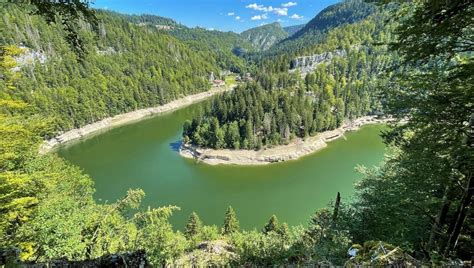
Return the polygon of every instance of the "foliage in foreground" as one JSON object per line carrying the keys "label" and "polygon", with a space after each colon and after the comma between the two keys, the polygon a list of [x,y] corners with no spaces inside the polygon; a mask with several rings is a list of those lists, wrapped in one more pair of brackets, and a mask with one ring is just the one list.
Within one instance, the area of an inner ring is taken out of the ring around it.
{"label": "foliage in foreground", "polygon": [[[311,219],[307,227],[291,227],[272,216],[262,230],[240,231],[237,214],[230,206],[223,218],[222,227],[204,225],[196,213],[192,214],[184,232],[174,230],[168,220],[177,207],[165,207],[148,210],[140,207],[140,201],[145,194],[140,190],[130,190],[125,197],[112,204],[98,204],[92,199],[93,189],[92,180],[78,169],[54,155],[36,155],[37,141],[42,140],[34,134],[39,128],[35,120],[26,120],[21,113],[13,115],[3,114],[0,126],[4,129],[26,134],[9,136],[1,155],[4,165],[1,170],[0,207],[3,216],[0,223],[1,248],[19,248],[21,260],[41,262],[57,259],[77,260],[94,259],[110,254],[145,251],[151,264],[159,266],[167,264],[186,265],[195,264],[242,265],[305,264],[327,263],[342,264],[347,260],[346,252],[352,242],[350,226],[346,224],[351,216],[343,207],[336,206],[338,213],[325,209],[317,212]],[[31,142],[31,147],[24,148],[21,140]],[[7,103],[6,105],[21,106],[16,103]],[[23,108],[19,108],[22,113],[26,114]]]}
{"label": "foliage in foreground", "polygon": [[400,54],[403,71],[396,73],[393,81],[384,91],[388,112],[400,120],[407,119],[405,124],[394,125],[392,129],[384,134],[385,141],[395,147],[396,151],[379,170],[369,171],[359,186],[360,197],[356,205],[364,218],[365,228],[360,230],[363,239],[381,239],[398,245],[406,244],[416,250],[418,258],[434,260],[456,255],[466,258],[472,257],[473,239],[473,218],[472,204],[474,189],[474,59],[474,34],[473,30],[474,2],[465,0],[443,1],[416,1],[402,6],[395,18],[400,18],[395,33],[398,39],[389,46]]}

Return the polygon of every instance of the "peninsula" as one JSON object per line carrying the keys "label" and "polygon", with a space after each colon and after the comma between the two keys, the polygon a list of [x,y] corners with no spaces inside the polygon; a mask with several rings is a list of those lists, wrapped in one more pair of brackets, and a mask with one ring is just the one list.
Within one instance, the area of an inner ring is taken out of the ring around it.
{"label": "peninsula", "polygon": [[288,144],[260,150],[239,150],[223,149],[217,150],[215,149],[201,148],[191,144],[185,143],[182,144],[179,151],[181,156],[194,159],[212,165],[224,164],[237,165],[263,165],[291,160],[295,160],[313,153],[326,147],[328,142],[332,141],[341,137],[348,131],[357,131],[361,126],[369,124],[385,123],[390,119],[384,118],[378,118],[375,116],[364,116],[344,124],[337,129],[321,132],[313,136],[305,138],[297,138]]}

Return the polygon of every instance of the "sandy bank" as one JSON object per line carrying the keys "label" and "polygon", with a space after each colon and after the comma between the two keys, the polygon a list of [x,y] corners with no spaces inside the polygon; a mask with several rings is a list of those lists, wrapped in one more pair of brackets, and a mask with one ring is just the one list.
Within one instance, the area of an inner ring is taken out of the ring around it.
{"label": "sandy bank", "polygon": [[232,90],[235,86],[227,87],[218,88],[220,87],[211,88],[210,90],[181,98],[160,106],[142,109],[106,118],[102,120],[89,124],[77,129],[73,129],[63,133],[52,139],[45,141],[40,147],[39,152],[43,154],[47,153],[57,146],[95,133],[121,125],[137,121],[150,116],[164,113],[176,110],[184,107],[204,100],[217,94]]}
{"label": "sandy bank", "polygon": [[294,160],[313,153],[327,146],[327,142],[340,138],[347,131],[353,131],[358,129],[362,125],[386,122],[386,119],[378,119],[373,116],[365,116],[348,123],[337,129],[320,133],[314,136],[303,139],[299,138],[287,145],[283,145],[258,151],[250,150],[231,150],[227,149],[219,150],[199,148],[195,146],[187,144],[183,144],[180,149],[180,153],[183,157],[196,159],[205,163],[213,165],[222,164],[245,165],[261,165],[292,160]]}

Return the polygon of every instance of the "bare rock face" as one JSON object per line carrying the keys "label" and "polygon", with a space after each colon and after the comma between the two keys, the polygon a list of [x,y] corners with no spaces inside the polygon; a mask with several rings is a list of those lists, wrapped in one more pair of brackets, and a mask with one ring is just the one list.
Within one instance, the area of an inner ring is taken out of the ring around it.
{"label": "bare rock face", "polygon": [[155,27],[159,30],[170,30],[174,29],[174,27],[167,25],[155,25]]}
{"label": "bare rock face", "polygon": [[96,53],[101,56],[108,56],[113,55],[118,53],[115,49],[114,47],[108,47],[106,48],[101,50],[99,49],[96,50]]}
{"label": "bare rock face", "polygon": [[13,68],[12,67],[12,71],[16,72],[20,71],[22,67],[27,66],[31,66],[33,67],[35,63],[43,64],[47,61],[47,57],[45,53],[43,51],[39,50],[34,50],[25,46],[21,45],[20,46],[20,47],[24,52],[14,58],[16,62],[17,66]]}
{"label": "bare rock face", "polygon": [[298,57],[291,62],[290,72],[294,72],[297,70],[299,70],[303,76],[314,71],[317,66],[322,63],[331,61],[335,57],[346,57],[346,50],[336,50],[332,52],[326,52],[309,56]]}
{"label": "bare rock face", "polygon": [[233,251],[232,247],[224,241],[220,240],[215,240],[217,241],[213,241],[203,242],[198,245],[198,249],[203,250],[207,252],[217,254],[221,254],[228,253]]}

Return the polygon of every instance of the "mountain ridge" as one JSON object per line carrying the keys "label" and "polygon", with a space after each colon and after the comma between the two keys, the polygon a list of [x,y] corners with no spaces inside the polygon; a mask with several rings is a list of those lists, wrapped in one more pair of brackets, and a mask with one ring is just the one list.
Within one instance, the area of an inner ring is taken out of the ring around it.
{"label": "mountain ridge", "polygon": [[284,39],[288,37],[288,33],[284,29],[278,22],[274,22],[265,25],[249,29],[239,34],[244,38],[252,43],[255,48],[262,50],[266,50],[275,44]]}

